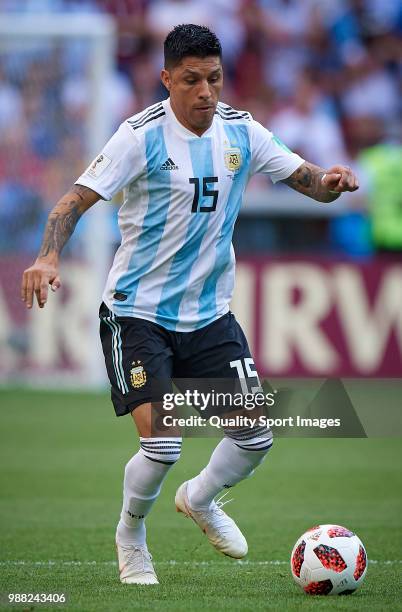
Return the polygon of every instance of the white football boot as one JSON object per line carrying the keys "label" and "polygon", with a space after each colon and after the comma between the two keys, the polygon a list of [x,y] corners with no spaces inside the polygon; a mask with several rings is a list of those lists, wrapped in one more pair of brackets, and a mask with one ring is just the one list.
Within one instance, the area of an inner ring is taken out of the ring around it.
{"label": "white football boot", "polygon": [[120,577],[120,582],[127,584],[137,584],[142,585],[159,584],[152,562],[152,558],[146,546],[125,546],[119,545],[116,541],[116,547],[117,551]]}
{"label": "white football boot", "polygon": [[211,544],[220,552],[228,556],[239,559],[245,556],[248,551],[248,547],[246,539],[232,518],[229,517],[221,508],[226,502],[221,501],[223,496],[216,501],[212,502],[210,509],[197,510],[190,508],[187,491],[188,480],[178,488],[175,498],[175,503],[177,512],[181,512],[192,519],[200,528],[207,537]]}

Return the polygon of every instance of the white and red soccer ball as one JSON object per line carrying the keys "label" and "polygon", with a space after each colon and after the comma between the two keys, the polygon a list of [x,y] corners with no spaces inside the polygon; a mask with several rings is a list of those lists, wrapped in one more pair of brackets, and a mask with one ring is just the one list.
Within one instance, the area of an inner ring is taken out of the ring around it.
{"label": "white and red soccer ball", "polygon": [[297,540],[291,555],[291,569],[294,580],[306,593],[314,595],[340,595],[353,593],[362,583],[366,574],[368,561],[365,549],[361,541],[354,533],[342,526],[328,524],[316,526],[308,530]]}

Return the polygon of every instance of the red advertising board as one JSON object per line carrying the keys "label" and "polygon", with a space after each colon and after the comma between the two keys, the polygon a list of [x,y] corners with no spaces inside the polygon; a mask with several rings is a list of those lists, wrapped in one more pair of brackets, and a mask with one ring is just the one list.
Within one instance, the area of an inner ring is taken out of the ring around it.
{"label": "red advertising board", "polygon": [[296,376],[402,377],[402,259],[378,258],[362,261],[317,258],[311,259],[265,258],[243,258],[238,262],[235,294],[232,307],[242,324],[251,345],[256,364],[261,375]]}
{"label": "red advertising board", "polygon": [[[235,295],[231,306],[246,333],[260,375],[282,377],[402,377],[402,258],[378,258],[362,261],[316,258],[264,258],[240,258],[237,264]],[[90,282],[91,274],[87,265],[77,262],[64,263],[62,273],[63,289],[51,296],[44,311],[37,308],[27,311],[21,302],[19,294],[20,274],[28,263],[23,257],[0,258],[0,379],[26,381],[49,384],[64,377],[83,387],[102,370],[100,379],[104,373],[100,345],[97,335],[97,300]]]}

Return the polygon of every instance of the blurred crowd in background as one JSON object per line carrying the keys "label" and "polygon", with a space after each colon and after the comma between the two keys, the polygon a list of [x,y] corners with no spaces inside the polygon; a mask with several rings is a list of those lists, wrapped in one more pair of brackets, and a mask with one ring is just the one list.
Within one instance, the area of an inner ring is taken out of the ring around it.
{"label": "blurred crowd in background", "polygon": [[[296,230],[288,219],[281,234],[281,220],[267,217],[240,221],[239,248],[243,253],[258,248],[259,242],[255,239],[251,250],[250,238],[258,226],[262,248],[281,251],[292,250],[292,239],[303,251],[308,251],[312,243],[323,249],[342,251],[352,254],[369,254],[377,250],[402,251],[402,202],[398,183],[402,175],[401,126],[402,3],[397,0],[15,0],[0,0],[0,13],[108,13],[115,18],[118,29],[116,68],[104,93],[115,129],[123,119],[166,96],[159,79],[163,58],[163,39],[175,24],[190,22],[209,25],[221,40],[224,54],[225,86],[223,100],[236,108],[245,109],[306,159],[326,168],[336,163],[348,164],[366,177],[366,187],[356,199],[355,209],[328,223],[325,230],[309,221],[312,234],[300,232],[300,220],[295,209]],[[88,49],[84,40],[61,45],[43,42],[26,51],[0,49],[0,253],[21,252],[33,253],[37,250],[47,212],[87,166],[84,125],[91,106],[88,72]],[[271,189],[267,179],[263,177],[253,184],[254,189]],[[301,234],[305,235],[305,242],[295,239]]]}

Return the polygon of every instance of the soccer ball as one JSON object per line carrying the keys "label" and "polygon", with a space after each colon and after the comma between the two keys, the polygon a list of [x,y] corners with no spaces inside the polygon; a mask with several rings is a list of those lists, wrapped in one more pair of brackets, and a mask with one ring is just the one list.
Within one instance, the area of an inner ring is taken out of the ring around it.
{"label": "soccer ball", "polygon": [[342,526],[326,524],[313,527],[304,533],[297,541],[292,551],[291,558],[291,569],[294,580],[306,593],[313,595],[344,595],[353,593],[362,583],[365,577],[368,563],[365,549],[360,539],[352,532]]}

